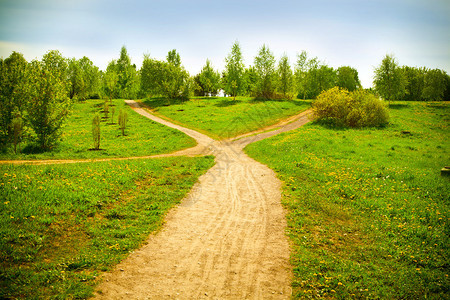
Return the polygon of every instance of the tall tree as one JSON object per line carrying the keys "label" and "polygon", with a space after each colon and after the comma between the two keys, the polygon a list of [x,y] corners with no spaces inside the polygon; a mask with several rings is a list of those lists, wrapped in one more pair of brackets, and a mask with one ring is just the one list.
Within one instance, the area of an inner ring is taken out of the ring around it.
{"label": "tall tree", "polygon": [[256,87],[257,83],[257,79],[258,77],[255,68],[252,66],[250,66],[244,70],[245,90],[245,94],[249,96],[255,97],[257,94],[257,89]]}
{"label": "tall tree", "polygon": [[119,97],[118,84],[119,76],[117,72],[116,62],[113,59],[108,65],[106,70],[103,74],[103,87],[105,94],[109,96],[110,102],[114,97]]}
{"label": "tall tree", "polygon": [[168,63],[169,63],[177,67],[180,67],[181,65],[181,59],[179,53],[175,50],[177,49],[172,49],[174,50],[169,51],[167,56],[166,58]]}
{"label": "tall tree", "polygon": [[138,78],[137,73],[136,66],[131,64],[131,60],[128,54],[127,50],[124,45],[121,49],[120,56],[115,65],[118,78],[117,84],[118,86],[118,97],[125,98],[135,98],[137,93],[138,87]]}
{"label": "tall tree", "polygon": [[87,82],[79,63],[74,57],[68,61],[68,77],[71,84],[69,93],[69,97],[72,99],[75,97],[81,99],[79,100],[84,100],[85,98]]}
{"label": "tall tree", "polygon": [[275,64],[275,58],[273,54],[268,47],[264,44],[260,49],[257,56],[255,57],[254,64],[257,75],[258,75],[257,88],[258,95],[264,98],[269,99],[273,96],[276,86],[275,79],[276,81]]}
{"label": "tall tree", "polygon": [[231,51],[225,60],[226,64],[225,67],[225,73],[223,78],[224,82],[224,87],[225,93],[231,95],[235,98],[239,94],[240,94],[245,90],[244,69],[245,67],[243,62],[243,58],[239,43],[236,41],[233,45]]}
{"label": "tall tree", "polygon": [[101,75],[98,67],[94,65],[92,61],[87,57],[85,56],[77,61],[82,71],[83,77],[86,83],[85,89],[81,99],[86,99],[91,97],[98,96],[100,92],[101,79]]}
{"label": "tall tree", "polygon": [[443,71],[439,69],[433,69],[426,72],[424,79],[424,88],[422,92],[423,98],[428,101],[440,101],[443,99],[447,86],[447,74]]}
{"label": "tall tree", "polygon": [[293,91],[294,87],[294,78],[292,70],[290,65],[289,60],[286,54],[284,54],[281,58],[278,65],[277,71],[278,79],[277,90],[281,93],[283,94],[284,98],[286,98],[290,97],[289,94]]}
{"label": "tall tree", "polygon": [[407,82],[404,74],[398,64],[395,58],[391,55],[386,55],[383,59],[381,63],[375,70],[374,81],[375,90],[380,94],[380,96],[386,100],[396,100],[402,98],[406,91],[406,86]]}
{"label": "tall tree", "polygon": [[67,62],[58,51],[50,51],[43,57],[42,61],[33,61],[29,67],[29,72],[27,89],[28,107],[28,114],[27,118],[32,128],[36,134],[38,143],[42,150],[49,150],[55,145],[60,135],[60,130],[69,112],[70,105],[70,101],[68,97],[69,84],[65,73],[67,69]]}
{"label": "tall tree", "polygon": [[[169,61],[159,61],[151,58],[147,55],[145,55],[141,71],[141,88],[145,93],[155,95],[160,95],[170,100],[173,99],[187,99],[193,91],[194,83],[193,79],[191,79],[188,73],[181,64],[175,63],[169,57],[170,55],[167,57]],[[174,53],[172,51],[168,53]]]}
{"label": "tall tree", "polygon": [[355,69],[351,67],[347,66],[342,66],[337,69],[337,80],[336,84],[341,88],[347,89],[349,91],[353,91],[362,87],[358,76],[358,71]]}
{"label": "tall tree", "polygon": [[324,64],[322,64],[319,68],[317,74],[318,74],[317,79],[316,93],[314,97],[315,98],[322,92],[327,90],[335,86],[336,86],[336,79],[337,77],[336,72],[333,68],[328,66]]}
{"label": "tall tree", "polygon": [[414,67],[404,66],[401,68],[406,80],[405,93],[401,99],[401,100],[412,101],[420,101],[424,99],[422,93],[424,86],[424,80],[427,69],[425,68],[420,68]]}
{"label": "tall tree", "polygon": [[22,54],[13,51],[10,56],[4,60],[0,58],[0,141],[2,145],[6,145],[6,142],[12,138],[12,123],[16,115],[22,115],[25,109],[24,85],[26,80],[28,64]]}
{"label": "tall tree", "polygon": [[206,63],[206,64],[199,75],[199,80],[203,89],[204,93],[209,95],[213,95],[213,96],[217,95],[218,91],[220,87],[220,76],[219,72],[214,70],[215,69],[211,66],[211,62],[207,58]]}
{"label": "tall tree", "polygon": [[308,59],[307,52],[303,50],[300,54],[297,55],[297,59],[295,67],[295,78],[297,89],[298,95],[302,95],[304,100],[306,98],[307,88],[307,79],[308,63]]}

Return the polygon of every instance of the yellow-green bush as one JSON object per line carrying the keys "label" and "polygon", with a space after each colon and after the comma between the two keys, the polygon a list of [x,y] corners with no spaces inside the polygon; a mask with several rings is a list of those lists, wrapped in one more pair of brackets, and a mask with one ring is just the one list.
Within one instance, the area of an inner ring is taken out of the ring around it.
{"label": "yellow-green bush", "polygon": [[359,90],[352,92],[335,87],[321,93],[313,103],[313,110],[317,119],[329,122],[338,126],[359,127],[374,127],[386,125],[389,119],[388,109],[385,103],[372,94],[363,90]]}

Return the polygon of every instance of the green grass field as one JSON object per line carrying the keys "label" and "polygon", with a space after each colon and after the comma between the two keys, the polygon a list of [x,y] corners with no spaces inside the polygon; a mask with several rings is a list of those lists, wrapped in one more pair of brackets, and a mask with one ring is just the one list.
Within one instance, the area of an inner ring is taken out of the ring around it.
{"label": "green grass field", "polygon": [[160,98],[152,98],[143,100],[142,103],[154,109],[155,113],[174,122],[199,131],[215,139],[224,139],[232,137],[274,124],[278,121],[301,112],[309,108],[311,102],[302,100],[257,100],[253,98],[245,97],[237,97],[235,101],[231,98],[221,97],[202,97],[185,101],[181,101],[168,105],[168,101]]}
{"label": "green grass field", "polygon": [[131,251],[139,247],[147,237],[161,226],[165,213],[183,198],[200,176],[214,164],[213,157],[190,158],[179,157],[173,158],[41,166],[20,166],[4,165],[0,166],[0,259],[0,298],[50,299],[87,298],[92,292],[98,275],[120,261]]}
{"label": "green grass field", "polygon": [[[152,121],[136,113],[122,100],[113,100],[110,110],[115,107],[114,121],[110,113],[107,121],[104,116],[103,109],[104,100],[88,100],[84,102],[78,102],[74,104],[73,109],[62,132],[61,140],[58,146],[50,152],[36,153],[30,145],[22,145],[23,153],[15,155],[11,146],[6,153],[0,153],[0,159],[69,159],[92,158],[119,157],[141,156],[165,153],[191,147],[196,144],[193,139],[178,131]],[[101,142],[100,147],[103,151],[89,151],[93,148],[92,127],[92,120],[96,111],[102,116],[101,129]],[[121,107],[128,112],[128,124],[123,137],[117,123]]]}
{"label": "green grass field", "polygon": [[390,105],[391,125],[382,129],[348,129],[328,128],[316,123],[309,124],[293,132],[286,133],[249,145],[246,149],[248,154],[272,168],[283,182],[283,203],[288,212],[288,234],[293,244],[292,263],[294,267],[294,279],[293,286],[295,298],[381,299],[447,299],[450,292],[450,219],[449,200],[450,178],[440,176],[440,169],[449,164],[450,104],[446,103],[403,102]]}

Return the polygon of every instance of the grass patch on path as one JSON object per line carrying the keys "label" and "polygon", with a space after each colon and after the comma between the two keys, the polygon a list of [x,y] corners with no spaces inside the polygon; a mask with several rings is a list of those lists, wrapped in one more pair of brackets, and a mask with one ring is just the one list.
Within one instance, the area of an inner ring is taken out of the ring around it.
{"label": "grass patch on path", "polygon": [[440,176],[440,169],[450,163],[448,148],[450,113],[450,103],[433,103],[403,102],[390,106],[391,125],[383,129],[330,129],[315,123],[309,124],[293,132],[283,134],[249,145],[246,149],[247,153],[275,170],[283,183],[283,203],[288,211],[288,234],[293,244],[292,262],[294,267],[293,291],[296,298],[368,299],[446,299],[450,292],[450,211],[449,200],[450,178]]}
{"label": "grass patch on path", "polygon": [[[22,145],[23,153],[15,155],[11,146],[6,152],[0,154],[0,159],[71,159],[144,156],[172,152],[178,150],[195,146],[195,140],[176,130],[152,121],[136,113],[122,100],[112,100],[108,121],[104,116],[103,107],[104,100],[90,100],[75,103],[71,113],[62,131],[61,141],[52,151],[40,153],[30,145]],[[101,151],[88,151],[93,148],[92,125],[92,120],[97,111],[102,118],[101,125],[101,141],[100,145]],[[128,121],[124,136],[122,136],[118,123],[119,110],[124,108],[128,115]],[[115,108],[114,120],[111,119],[111,109]]]}
{"label": "grass patch on path", "polygon": [[179,101],[168,105],[167,100],[159,98],[151,98],[141,101],[146,105],[150,107],[158,114],[185,126],[199,131],[215,139],[226,139],[264,127],[277,123],[280,120],[302,112],[310,107],[310,101],[298,100],[257,100],[247,97],[238,97],[234,100],[226,97],[202,97],[184,101]]}
{"label": "grass patch on path", "polygon": [[212,157],[202,157],[196,158],[178,157],[135,161],[122,161],[43,166],[18,166],[0,165],[0,298],[49,299],[86,298],[92,294],[98,276],[104,271],[108,270],[144,242],[149,234],[161,227],[165,213],[182,199],[201,175],[215,163]]}

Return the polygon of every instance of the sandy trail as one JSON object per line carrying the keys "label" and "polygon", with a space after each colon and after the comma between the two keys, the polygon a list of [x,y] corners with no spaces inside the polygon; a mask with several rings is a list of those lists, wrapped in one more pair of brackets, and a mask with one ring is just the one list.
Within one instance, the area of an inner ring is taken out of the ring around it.
{"label": "sandy trail", "polygon": [[242,150],[249,143],[301,126],[307,122],[309,113],[305,113],[288,123],[272,129],[277,129],[257,135],[243,137],[235,141],[218,142],[200,133],[171,123],[150,114],[133,101],[128,103],[139,113],[161,123],[184,132],[198,141],[198,146],[184,151],[188,154],[214,154],[216,158],[216,165],[203,175],[178,207],[169,212],[162,230],[149,238],[146,245],[132,253],[110,273],[106,274],[96,293],[97,299],[286,299],[290,297],[292,269],[289,263],[289,244],[285,232],[285,213],[281,205],[280,182],[272,170],[247,156]]}

